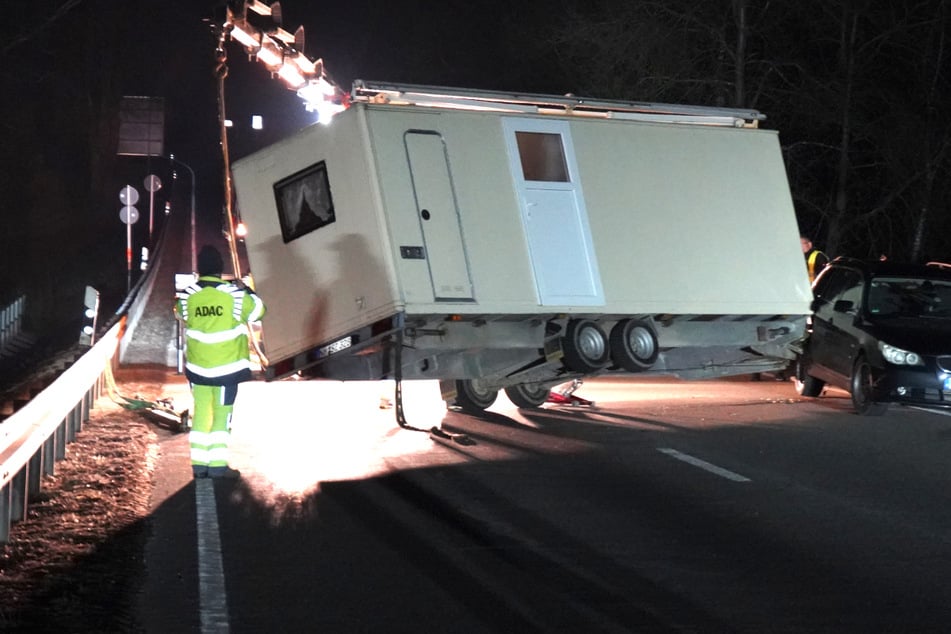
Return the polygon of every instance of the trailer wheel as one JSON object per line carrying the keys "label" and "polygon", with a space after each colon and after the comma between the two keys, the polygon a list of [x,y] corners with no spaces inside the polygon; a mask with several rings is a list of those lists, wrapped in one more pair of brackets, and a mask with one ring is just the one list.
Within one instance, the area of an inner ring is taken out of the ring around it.
{"label": "trailer wheel", "polygon": [[482,387],[479,380],[466,380],[456,380],[456,393],[455,404],[463,410],[472,413],[479,413],[491,406],[495,401],[498,395],[498,391]]}
{"label": "trailer wheel", "polygon": [[638,372],[649,368],[657,361],[659,354],[659,347],[656,333],[646,320],[627,319],[618,322],[611,330],[609,341],[611,356],[615,365],[631,372]]}
{"label": "trailer wheel", "polygon": [[551,389],[540,384],[517,384],[504,389],[507,397],[519,408],[537,408],[547,402]]}
{"label": "trailer wheel", "polygon": [[576,319],[568,322],[562,344],[565,365],[569,370],[587,374],[604,368],[610,361],[607,335],[598,323],[589,319]]}

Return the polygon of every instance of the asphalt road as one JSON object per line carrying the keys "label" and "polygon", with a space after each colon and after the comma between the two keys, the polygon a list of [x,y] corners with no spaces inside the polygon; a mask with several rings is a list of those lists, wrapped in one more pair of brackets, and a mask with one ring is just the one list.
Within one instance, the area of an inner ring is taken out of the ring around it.
{"label": "asphalt road", "polygon": [[[465,444],[397,427],[393,409],[380,409],[381,398],[392,397],[393,383],[255,382],[241,386],[234,419],[232,464],[244,474],[240,482],[191,481],[186,435],[162,433],[140,619],[153,632],[853,632],[945,632],[951,613],[951,515],[947,490],[951,417],[898,407],[878,419],[854,415],[846,394],[831,390],[821,399],[799,399],[789,383],[737,379],[688,383],[671,379],[589,380],[577,394],[596,401],[591,409],[547,405],[539,410],[517,410],[504,396],[481,418],[446,410],[434,382],[404,384],[406,417],[415,428],[441,428]],[[123,363],[174,365],[173,332],[168,307],[174,273],[186,268],[184,258],[168,262]],[[187,406],[187,386],[170,369],[166,394]],[[174,226],[170,252],[183,252],[185,227]]]}
{"label": "asphalt road", "polygon": [[235,483],[188,480],[186,437],[169,435],[163,441],[164,493],[156,499],[143,613],[151,631],[314,632],[656,632],[905,632],[946,631],[951,609],[951,514],[947,484],[951,417],[898,407],[878,419],[853,415],[846,395],[833,391],[819,400],[798,398],[789,383],[740,379],[702,382],[600,379],[587,382],[577,394],[596,401],[594,408],[553,407],[516,410],[503,396],[482,418],[445,410],[434,383],[406,384],[406,416],[414,426],[464,434],[465,445],[397,427],[392,410],[378,409],[393,384],[318,382],[250,383],[239,392],[233,435],[233,463],[244,475]]}

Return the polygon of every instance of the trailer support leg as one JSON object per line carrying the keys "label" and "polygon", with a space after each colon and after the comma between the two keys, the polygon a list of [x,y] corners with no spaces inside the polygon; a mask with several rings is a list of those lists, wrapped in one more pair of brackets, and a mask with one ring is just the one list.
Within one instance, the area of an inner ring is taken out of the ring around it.
{"label": "trailer support leg", "polygon": [[467,435],[449,433],[436,426],[428,430],[410,425],[406,419],[403,407],[402,388],[402,361],[401,356],[403,344],[403,330],[399,329],[395,336],[395,341],[391,339],[391,344],[393,348],[393,356],[394,364],[393,373],[395,385],[394,406],[396,421],[401,428],[413,431],[428,432],[433,440],[447,440],[461,444],[468,445],[473,443]]}

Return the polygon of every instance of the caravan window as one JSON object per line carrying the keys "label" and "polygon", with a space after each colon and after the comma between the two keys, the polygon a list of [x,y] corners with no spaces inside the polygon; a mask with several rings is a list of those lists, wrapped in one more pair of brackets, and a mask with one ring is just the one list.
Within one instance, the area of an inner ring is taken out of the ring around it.
{"label": "caravan window", "polygon": [[335,213],[329,185],[326,163],[322,161],[283,179],[274,184],[274,190],[283,239],[287,243],[319,228],[335,222]]}
{"label": "caravan window", "polygon": [[526,181],[569,182],[568,170],[561,135],[554,133],[516,131],[516,137],[517,145],[523,173],[523,177]]}

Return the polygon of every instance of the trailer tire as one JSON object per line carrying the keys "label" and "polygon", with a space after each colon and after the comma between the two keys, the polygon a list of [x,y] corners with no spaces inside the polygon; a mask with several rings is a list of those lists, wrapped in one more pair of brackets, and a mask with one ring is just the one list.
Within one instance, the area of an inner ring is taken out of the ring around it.
{"label": "trailer tire", "polygon": [[569,370],[585,374],[594,372],[606,367],[610,360],[607,336],[601,326],[592,319],[575,319],[568,322],[565,334],[562,339],[562,348],[564,355],[564,364]]}
{"label": "trailer tire", "polygon": [[518,384],[504,388],[506,395],[516,407],[530,409],[539,407],[547,401],[550,394],[550,388],[540,384],[535,384],[528,383],[524,384]]}
{"label": "trailer tire", "polygon": [[639,372],[650,368],[657,360],[659,356],[659,345],[655,331],[648,322],[636,319],[626,319],[618,322],[612,329],[609,338],[609,344],[612,361],[617,366],[630,372]]}
{"label": "trailer tire", "polygon": [[480,413],[492,405],[495,401],[498,395],[498,391],[481,387],[480,382],[476,379],[456,380],[456,393],[455,404],[464,411],[472,413]]}

